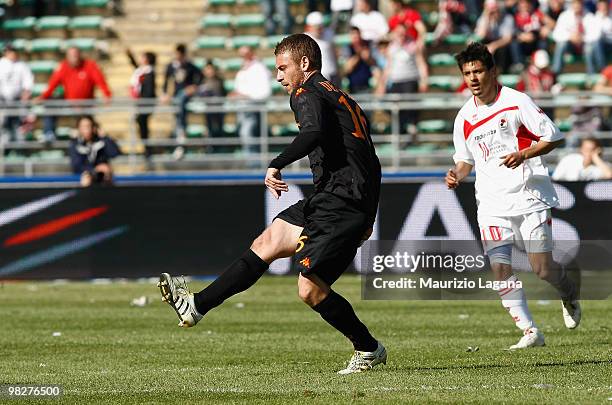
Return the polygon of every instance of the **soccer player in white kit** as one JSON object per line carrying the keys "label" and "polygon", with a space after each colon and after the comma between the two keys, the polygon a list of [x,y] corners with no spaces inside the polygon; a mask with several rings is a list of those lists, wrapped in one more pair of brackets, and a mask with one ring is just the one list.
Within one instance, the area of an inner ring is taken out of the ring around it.
{"label": "soccer player in white kit", "polygon": [[544,336],[538,329],[529,311],[524,291],[516,285],[517,277],[512,273],[511,260],[512,247],[514,243],[526,250],[532,270],[542,279],[547,281],[557,289],[562,299],[562,311],[566,327],[573,329],[579,325],[581,314],[577,288],[564,271],[552,258],[552,229],[551,208],[558,205],[558,199],[547,170],[540,156],[550,152],[562,142],[563,136],[559,130],[528,95],[498,84],[493,57],[484,44],[472,43],[455,57],[465,82],[473,95],[460,110],[455,120],[453,134],[455,167],[448,171],[445,180],[448,187],[453,190],[475,167],[476,179],[475,186],[478,209],[478,222],[484,249],[489,258],[495,279],[509,282],[510,287],[498,290],[503,305],[509,312],[515,323],[525,334],[510,350],[544,345]]}

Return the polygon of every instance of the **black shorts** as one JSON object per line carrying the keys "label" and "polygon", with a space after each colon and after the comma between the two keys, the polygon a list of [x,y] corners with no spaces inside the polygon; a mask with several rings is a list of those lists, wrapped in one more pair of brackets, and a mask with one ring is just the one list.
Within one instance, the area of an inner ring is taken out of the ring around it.
{"label": "black shorts", "polygon": [[329,285],[333,284],[347,268],[354,258],[363,236],[369,226],[368,215],[361,210],[352,202],[326,192],[322,192],[300,201],[280,213],[277,217],[287,222],[304,228],[300,237],[293,259],[293,266],[297,267],[303,274],[315,274]]}

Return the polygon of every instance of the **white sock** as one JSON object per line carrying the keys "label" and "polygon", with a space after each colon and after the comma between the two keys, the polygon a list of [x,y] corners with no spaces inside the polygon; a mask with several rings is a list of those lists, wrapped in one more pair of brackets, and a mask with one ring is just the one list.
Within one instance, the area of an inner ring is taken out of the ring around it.
{"label": "white sock", "polygon": [[[522,288],[511,287],[495,291],[499,294],[502,301],[502,306],[507,309],[510,315],[514,321],[517,327],[523,331],[536,326],[531,315],[527,305],[526,297]],[[514,274],[505,281],[512,282],[516,282],[519,280]]]}

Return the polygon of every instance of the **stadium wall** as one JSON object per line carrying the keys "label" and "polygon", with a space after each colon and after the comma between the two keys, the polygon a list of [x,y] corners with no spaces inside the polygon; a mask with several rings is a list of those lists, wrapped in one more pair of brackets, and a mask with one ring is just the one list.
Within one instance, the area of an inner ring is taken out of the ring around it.
{"label": "stadium wall", "polygon": [[[312,186],[292,184],[289,192],[277,201],[259,184],[176,185],[130,185],[108,188],[77,189],[68,187],[3,189],[0,205],[0,279],[107,278],[132,278],[153,276],[165,271],[174,274],[209,276],[217,274],[247,248],[254,237],[283,209],[309,193]],[[437,180],[420,182],[389,181],[383,184],[379,213],[373,237],[377,239],[421,240],[425,238],[474,239],[480,234],[475,221],[476,209],[473,184],[467,182],[454,192],[447,190],[443,183]],[[561,205],[553,210],[555,238],[561,240],[612,240],[612,182],[591,183],[559,183],[555,185],[560,198]],[[292,272],[289,260],[275,262],[271,269],[271,273],[284,274]]]}

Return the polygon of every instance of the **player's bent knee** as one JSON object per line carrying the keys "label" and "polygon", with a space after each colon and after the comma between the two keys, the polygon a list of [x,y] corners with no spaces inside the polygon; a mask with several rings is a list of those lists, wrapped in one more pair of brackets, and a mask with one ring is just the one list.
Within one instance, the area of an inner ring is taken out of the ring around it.
{"label": "player's bent knee", "polygon": [[329,292],[321,288],[317,285],[306,278],[300,277],[298,284],[298,295],[303,302],[311,307],[315,306],[319,303],[326,297]]}

